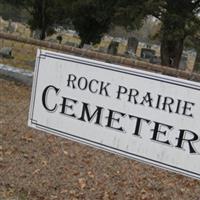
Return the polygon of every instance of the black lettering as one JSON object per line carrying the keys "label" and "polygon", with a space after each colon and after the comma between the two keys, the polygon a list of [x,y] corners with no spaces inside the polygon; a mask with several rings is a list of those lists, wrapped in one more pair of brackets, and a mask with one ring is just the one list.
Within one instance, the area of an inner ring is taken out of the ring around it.
{"label": "black lettering", "polygon": [[165,136],[166,136],[167,132],[168,131],[162,131],[161,128],[164,127],[165,127],[169,130],[173,129],[173,126],[168,125],[156,122],[154,122],[155,124],[154,129],[152,129],[153,133],[153,137],[150,139],[161,143],[163,143],[169,145],[171,145],[169,141],[170,140],[163,141],[159,140],[160,133],[161,134]]}
{"label": "black lettering", "polygon": [[177,114],[181,114],[179,113],[180,111],[180,107],[182,100],[180,100],[178,99],[177,107],[175,113]]}
{"label": "black lettering", "polygon": [[[76,80],[76,76],[73,74],[69,74],[67,82],[67,87],[72,87],[74,90],[76,88],[74,83]],[[72,84],[72,85],[71,86],[71,84]]]}
{"label": "black lettering", "polygon": [[183,115],[190,117],[193,117],[193,114],[192,113],[188,113],[188,111],[191,111],[192,107],[190,107],[196,105],[194,103],[185,101],[185,103],[183,109]]}
{"label": "black lettering", "polygon": [[[61,112],[60,113],[71,117],[76,118],[76,115],[73,113],[69,114],[68,112],[67,114],[68,108],[71,110],[73,110],[73,105],[75,104],[77,104],[77,100],[72,99],[64,97],[62,97],[63,101],[62,100],[62,104],[59,105],[63,106],[61,108]],[[71,105],[69,105],[68,102],[70,102],[73,104]]]}
{"label": "black lettering", "polygon": [[168,105],[169,113],[172,113],[173,112],[171,106],[174,102],[173,98],[169,97],[165,97],[164,100],[163,106],[162,110],[167,111],[166,109]]}
{"label": "black lettering", "polygon": [[142,123],[143,121],[147,123],[148,125],[151,121],[150,120],[138,117],[130,115],[129,116],[130,120],[131,119],[135,118],[133,119],[136,119],[136,123],[135,130],[133,134],[133,135],[138,136],[140,136],[142,125]]}
{"label": "black lettering", "polygon": [[120,96],[121,98],[121,94],[126,94],[127,92],[127,88],[123,86],[119,86],[118,89],[117,95],[117,99],[121,99]]}
{"label": "black lettering", "polygon": [[155,108],[158,109],[160,109],[160,104],[162,96],[163,95],[158,95],[157,103]]}
{"label": "black lettering", "polygon": [[56,95],[59,93],[60,89],[59,89],[52,85],[50,85],[46,87],[43,92],[42,97],[42,103],[45,109],[49,111],[50,112],[54,112],[57,108],[57,104],[54,104],[56,105],[52,108],[49,108],[47,105],[47,94],[51,88],[52,89],[55,91]]}
{"label": "black lettering", "polygon": [[[180,132],[179,137],[175,139],[177,139],[178,140],[177,145],[176,147],[179,148],[184,149],[183,147],[184,143],[188,143],[189,148],[189,152],[193,154],[199,153],[195,150],[195,149],[193,145],[193,143],[198,141],[199,140],[199,136],[195,133],[191,131],[187,130],[185,130],[181,129]],[[189,134],[193,136],[191,139],[186,139],[186,134]]]}
{"label": "black lettering", "polygon": [[[134,100],[134,104],[137,104],[137,99],[135,98],[139,95],[139,91],[135,89],[130,89],[129,95],[127,96],[129,96],[128,101],[131,102],[132,102],[132,97]],[[133,92],[134,92],[134,93],[133,94]]]}
{"label": "black lettering", "polygon": [[86,78],[84,77],[80,77],[82,78],[79,78],[78,82],[78,86],[80,90],[85,90],[87,88],[88,82]]}
{"label": "black lettering", "polygon": [[100,82],[95,79],[94,79],[90,81],[89,86],[89,91],[92,93],[97,93],[98,89],[96,88],[95,90],[93,87],[95,82],[97,86],[98,84]]}
{"label": "black lettering", "polygon": [[108,83],[101,82],[100,90],[99,94],[102,95],[103,95],[103,91],[106,97],[107,95],[109,98],[109,94],[107,88],[107,87],[112,84]]}
{"label": "black lettering", "polygon": [[83,104],[81,116],[82,117],[78,118],[78,120],[86,122],[86,119],[89,123],[90,121],[91,123],[92,119],[96,118],[95,120],[95,124],[100,125],[101,125],[101,116],[103,108],[98,106],[96,106],[96,110],[93,113],[93,114],[90,113],[89,108],[89,104],[83,102]]}
{"label": "black lettering", "polygon": [[148,91],[144,97],[143,96],[143,101],[139,104],[144,105],[144,102],[148,103],[150,108],[151,106],[152,108],[152,101],[153,99],[151,97],[151,93],[149,92]]}
{"label": "black lettering", "polygon": [[114,127],[114,122],[120,123],[118,122],[120,122],[120,118],[115,118],[115,115],[119,115],[121,117],[125,117],[126,115],[127,114],[123,113],[117,111],[111,110],[109,108],[109,113],[108,117],[105,117],[108,119],[106,127],[117,130],[122,132],[125,130],[121,127]]}

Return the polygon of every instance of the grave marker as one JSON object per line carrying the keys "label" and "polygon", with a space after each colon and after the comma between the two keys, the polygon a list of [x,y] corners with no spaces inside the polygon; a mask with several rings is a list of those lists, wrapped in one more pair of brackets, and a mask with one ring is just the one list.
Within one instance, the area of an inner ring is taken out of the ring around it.
{"label": "grave marker", "polygon": [[12,52],[12,48],[10,47],[3,47],[0,51],[0,56],[4,58],[13,58]]}

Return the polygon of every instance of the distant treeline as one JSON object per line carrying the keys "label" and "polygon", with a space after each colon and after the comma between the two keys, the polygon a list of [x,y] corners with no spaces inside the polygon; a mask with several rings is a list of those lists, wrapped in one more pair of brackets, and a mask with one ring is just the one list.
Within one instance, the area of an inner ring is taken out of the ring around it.
{"label": "distant treeline", "polygon": [[0,2],[0,16],[5,20],[9,20],[11,19],[12,21],[26,23],[28,22],[28,18],[30,17],[29,13],[24,9],[20,7],[17,7],[14,5],[9,4],[5,2],[4,3]]}

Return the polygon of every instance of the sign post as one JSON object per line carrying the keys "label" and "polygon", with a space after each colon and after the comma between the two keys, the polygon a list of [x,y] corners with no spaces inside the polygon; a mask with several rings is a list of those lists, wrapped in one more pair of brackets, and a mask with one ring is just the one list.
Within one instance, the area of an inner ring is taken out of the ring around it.
{"label": "sign post", "polygon": [[28,125],[31,127],[92,146],[115,153],[153,165],[200,179],[200,84],[193,82],[157,74],[92,60],[43,50],[38,50],[35,69]]}

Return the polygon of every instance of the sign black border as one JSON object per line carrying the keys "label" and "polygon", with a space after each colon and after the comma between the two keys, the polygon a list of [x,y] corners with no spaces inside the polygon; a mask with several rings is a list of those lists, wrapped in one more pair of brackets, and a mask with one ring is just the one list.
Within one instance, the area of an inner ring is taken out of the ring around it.
{"label": "sign black border", "polygon": [[135,71],[133,70],[128,70],[127,68],[121,69],[116,68],[114,65],[101,62],[97,63],[93,61],[88,59],[84,59],[80,57],[74,56],[73,57],[62,54],[63,55],[59,55],[53,52],[45,51],[45,55],[40,49],[39,54],[36,61],[36,65],[34,75],[34,80],[32,88],[32,96],[31,100],[29,120],[34,125],[39,129],[46,132],[50,131],[52,134],[77,141],[87,145],[113,153],[117,154],[151,165],[164,169],[191,177],[195,178],[200,180],[200,174],[171,165],[158,161],[145,157],[128,152],[109,146],[83,138],[76,136],[72,134],[55,129],[48,127],[38,123],[33,117],[37,87],[38,77],[40,64],[40,60],[47,57],[55,59],[68,61],[102,69],[114,71],[144,78],[175,85],[187,88],[196,90],[200,92],[200,86],[194,82],[190,82],[185,83],[184,80],[173,78],[167,76],[163,76],[159,77],[158,75],[151,73],[146,74],[139,70]]}

